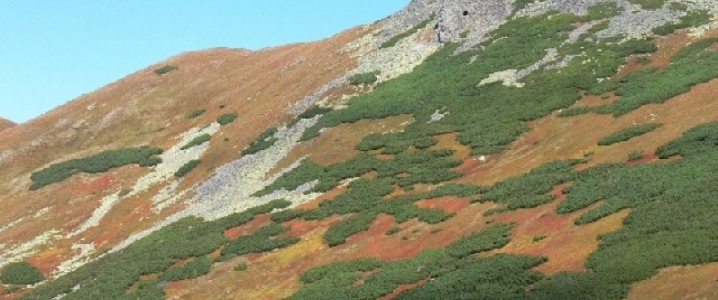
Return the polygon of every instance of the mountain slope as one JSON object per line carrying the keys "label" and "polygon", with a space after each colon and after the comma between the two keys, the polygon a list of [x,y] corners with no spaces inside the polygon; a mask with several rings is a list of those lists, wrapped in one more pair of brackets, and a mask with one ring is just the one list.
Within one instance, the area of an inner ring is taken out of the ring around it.
{"label": "mountain slope", "polygon": [[12,127],[16,125],[15,123],[6,119],[0,118],[0,131],[2,131],[8,128]]}
{"label": "mountain slope", "polygon": [[[205,299],[225,298],[356,299],[443,299],[448,295],[467,298],[520,299],[653,299],[652,287],[674,280],[690,281],[691,296],[714,295],[715,286],[709,275],[718,259],[716,252],[714,169],[718,92],[718,5],[710,1],[497,1],[418,0],[387,19],[313,43],[286,46],[256,51],[217,49],[182,54],[138,72],[62,106],[34,120],[5,130],[0,141],[0,200],[7,209],[0,212],[0,267],[25,259],[51,279],[35,287],[5,285],[7,296],[27,299],[164,298]],[[666,297],[680,296],[686,285],[668,285],[659,290]]]}

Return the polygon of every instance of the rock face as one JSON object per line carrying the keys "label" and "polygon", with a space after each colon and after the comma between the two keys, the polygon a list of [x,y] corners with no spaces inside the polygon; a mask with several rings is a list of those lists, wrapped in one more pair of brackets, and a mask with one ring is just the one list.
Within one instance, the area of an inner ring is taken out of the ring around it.
{"label": "rock face", "polygon": [[[457,42],[462,44],[458,51],[466,50],[484,40],[489,33],[512,17],[533,16],[552,11],[582,15],[587,14],[590,7],[602,3],[614,3],[623,10],[620,14],[610,19],[610,26],[598,33],[599,38],[603,38],[625,35],[630,37],[651,36],[651,29],[675,21],[688,14],[684,11],[673,9],[668,1],[662,8],[648,10],[644,10],[638,5],[626,0],[548,0],[529,3],[523,8],[517,9],[515,1],[511,0],[489,0],[483,1],[461,0],[414,0],[405,8],[382,22],[383,30],[379,36],[379,41],[385,41],[396,35],[417,25],[433,16],[434,20],[431,24],[435,30],[434,41],[441,43]],[[690,10],[701,9],[707,10],[714,14],[718,13],[718,1],[674,1],[685,4]]]}

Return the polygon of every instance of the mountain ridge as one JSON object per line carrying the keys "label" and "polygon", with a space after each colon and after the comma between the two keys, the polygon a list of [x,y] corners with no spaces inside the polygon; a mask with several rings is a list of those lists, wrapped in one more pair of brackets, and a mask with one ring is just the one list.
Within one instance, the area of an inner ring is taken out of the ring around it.
{"label": "mountain ridge", "polygon": [[16,123],[7,119],[0,117],[0,131],[2,131],[9,128],[17,125]]}
{"label": "mountain ridge", "polygon": [[[710,165],[712,148],[696,141],[711,141],[718,82],[710,68],[715,62],[718,4],[708,1],[628,1],[449,1],[417,0],[387,19],[357,27],[321,41],[254,50],[219,48],[183,53],[136,72],[32,120],[3,131],[0,142],[0,200],[8,209],[0,212],[0,266],[26,259],[51,280],[34,288],[5,286],[6,298],[42,299],[61,295],[78,300],[101,291],[107,298],[134,297],[146,292],[157,299],[177,297],[210,299],[226,292],[234,297],[314,299],[320,295],[353,295],[357,298],[384,298],[473,293],[460,284],[445,285],[444,277],[463,283],[461,274],[483,274],[477,266],[497,266],[496,293],[521,293],[525,299],[649,297],[642,292],[662,281],[710,272],[716,259],[695,255],[686,260],[659,249],[671,262],[646,261],[625,250],[627,236],[642,247],[666,236],[678,241],[675,249],[694,254],[712,241],[709,231],[681,223],[688,232],[668,231],[661,214],[650,207],[678,203],[664,200],[691,184],[650,176],[646,174],[687,174],[696,163]],[[76,168],[68,177],[33,190],[36,174],[62,164],[144,146],[163,149],[150,164],[132,162],[103,170]],[[150,269],[121,260],[123,254],[156,251],[165,260]],[[126,275],[116,287],[110,273],[87,274],[87,269],[116,263],[127,264]],[[175,236],[199,239],[184,247],[197,253],[167,254],[172,244],[152,249],[152,242],[175,241]],[[205,270],[196,276],[179,275],[185,265]],[[693,283],[705,296],[715,289],[703,280]],[[635,224],[642,224],[659,233],[637,234]],[[620,259],[633,258],[641,268],[627,269]],[[641,196],[626,203],[626,186]],[[695,169],[696,180],[709,180],[704,169]],[[674,284],[664,291],[675,296],[682,287]],[[695,238],[697,248],[686,248],[686,238]],[[600,145],[601,138],[616,138],[612,145]],[[643,131],[634,128],[641,124],[659,124]],[[671,205],[670,212],[689,214]],[[675,266],[693,263],[696,270]],[[108,285],[87,282],[99,278]]]}

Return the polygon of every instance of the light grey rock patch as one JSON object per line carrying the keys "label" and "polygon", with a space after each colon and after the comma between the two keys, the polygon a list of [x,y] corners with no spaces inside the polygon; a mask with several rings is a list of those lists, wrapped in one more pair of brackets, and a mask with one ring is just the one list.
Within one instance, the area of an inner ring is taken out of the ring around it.
{"label": "light grey rock patch", "polygon": [[524,83],[519,82],[519,80],[539,69],[548,63],[554,61],[558,58],[558,52],[556,48],[547,49],[546,55],[540,60],[528,67],[520,70],[512,69],[505,70],[496,72],[491,74],[480,82],[479,85],[480,86],[496,82],[503,81],[503,85],[508,86],[523,87]]}
{"label": "light grey rock patch", "polygon": [[596,36],[600,39],[623,35],[629,38],[640,38],[653,35],[652,29],[675,21],[679,18],[685,15],[685,12],[676,11],[665,8],[655,10],[625,11],[621,14],[610,19],[610,23],[608,28],[598,32]]}
{"label": "light grey rock patch", "polygon": [[184,217],[193,216],[212,220],[253,207],[264,204],[274,199],[283,198],[297,205],[311,200],[322,194],[314,193],[304,193],[312,189],[316,182],[306,183],[293,191],[280,190],[263,197],[254,197],[253,194],[267,186],[283,174],[299,166],[300,159],[278,174],[270,178],[265,178],[266,173],[276,166],[296,145],[305,130],[315,124],[319,116],[309,119],[303,119],[291,128],[280,128],[275,137],[279,139],[269,148],[250,155],[244,156],[217,169],[212,177],[198,184],[194,189],[195,195],[184,210],[169,217],[147,229],[132,235],[113,248],[110,253],[123,249],[132,243]]}
{"label": "light grey rock patch", "polygon": [[77,228],[71,232],[66,236],[67,238],[72,237],[92,227],[97,226],[103,217],[118,203],[120,199],[118,191],[117,193],[111,194],[102,198],[100,202],[100,206],[94,210],[91,216],[87,219]]}
{"label": "light grey rock patch", "polygon": [[95,247],[94,243],[85,244],[79,243],[81,244],[73,244],[71,247],[72,250],[79,252],[79,253],[68,260],[63,262],[53,271],[52,276],[56,278],[63,275],[68,273],[80,267],[85,264],[91,260],[91,256],[95,251]]}
{"label": "light grey rock patch", "polygon": [[437,110],[430,116],[430,120],[426,122],[428,123],[426,124],[437,122],[441,120],[448,115],[449,115],[449,111],[445,107],[442,108]]}
{"label": "light grey rock patch", "polygon": [[37,236],[31,240],[13,247],[0,253],[0,268],[1,268],[9,263],[23,260],[23,259],[32,255],[37,251],[37,247],[48,244],[52,240],[60,238],[60,229],[53,229],[43,233],[43,234]]}

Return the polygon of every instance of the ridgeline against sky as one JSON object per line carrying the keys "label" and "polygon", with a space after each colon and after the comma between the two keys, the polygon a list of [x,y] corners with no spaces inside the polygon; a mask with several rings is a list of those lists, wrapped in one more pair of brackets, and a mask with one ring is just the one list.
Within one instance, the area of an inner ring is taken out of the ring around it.
{"label": "ridgeline against sky", "polygon": [[368,0],[359,5],[353,2],[326,0],[297,0],[231,1],[223,0],[206,2],[144,1],[135,0],[118,2],[91,3],[73,0],[58,2],[3,1],[0,6],[0,66],[0,116],[16,122],[24,122],[80,95],[94,90],[146,66],[182,52],[213,47],[234,47],[254,50],[270,46],[322,39],[350,27],[380,19],[405,6],[410,0]]}

